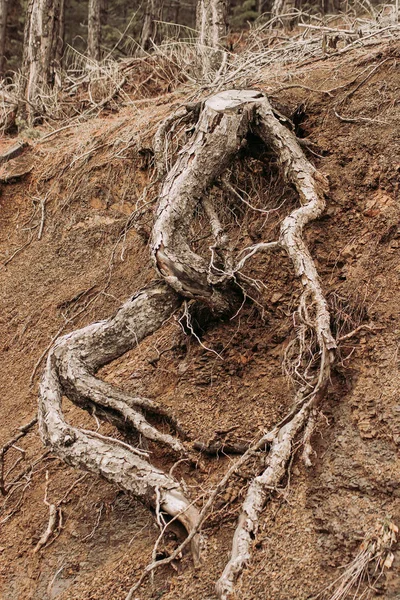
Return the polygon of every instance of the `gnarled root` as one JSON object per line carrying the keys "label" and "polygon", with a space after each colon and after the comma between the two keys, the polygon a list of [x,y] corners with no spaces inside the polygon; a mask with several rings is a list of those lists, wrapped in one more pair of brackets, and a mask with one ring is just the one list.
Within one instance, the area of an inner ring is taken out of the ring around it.
{"label": "gnarled root", "polygon": [[138,344],[143,337],[158,329],[179,305],[179,298],[172,291],[161,284],[155,287],[144,290],[123,305],[114,316],[106,321],[94,324],[60,338],[53,351],[57,364],[57,371],[64,393],[76,403],[85,406],[100,407],[123,420],[129,426],[148,439],[170,446],[175,451],[184,453],[185,449],[179,440],[169,435],[161,433],[146,420],[141,411],[157,413],[172,421],[167,411],[154,402],[144,398],[136,398],[97,378],[93,375],[99,368],[117,358]]}
{"label": "gnarled root", "polygon": [[[257,534],[259,516],[271,491],[277,487],[286,474],[286,468],[291,456],[293,443],[300,432],[306,427],[305,461],[309,467],[311,450],[310,439],[313,427],[315,406],[321,401],[327,387],[336,344],[330,330],[330,316],[314,263],[302,236],[303,230],[307,224],[321,215],[325,207],[324,194],[327,188],[327,181],[309,162],[304,155],[293,134],[284,127],[275,117],[268,101],[263,98],[257,111],[257,122],[255,131],[266,144],[275,152],[286,179],[293,184],[299,195],[302,206],[291,213],[282,223],[279,243],[287,252],[292,261],[295,272],[304,287],[298,313],[304,325],[314,332],[318,343],[319,367],[316,374],[311,374],[305,384],[298,390],[294,409],[289,417],[279,429],[271,446],[267,460],[267,467],[264,472],[253,480],[249,487],[233,540],[231,557],[215,587],[220,600],[227,600],[232,594],[235,582],[250,559],[252,542]],[[304,351],[300,344],[300,354]]]}
{"label": "gnarled root", "polygon": [[309,404],[307,404],[287,423],[280,428],[271,446],[267,461],[267,467],[261,475],[251,481],[234,536],[232,546],[231,556],[216,586],[217,596],[222,600],[226,600],[232,592],[236,581],[245,566],[251,558],[251,547],[257,533],[260,514],[271,491],[275,490],[286,473],[286,468],[292,453],[292,443],[299,431],[303,428],[309,412]]}
{"label": "gnarled root", "polygon": [[[162,509],[182,522],[190,532],[197,517],[197,510],[190,505],[179,485],[175,480],[149,464],[137,450],[97,434],[71,427],[64,420],[61,404],[63,394],[85,408],[99,407],[117,422],[122,421],[152,441],[162,443],[183,454],[187,451],[179,439],[160,432],[147,421],[141,411],[162,414],[176,425],[170,414],[149,400],[135,398],[98,379],[95,374],[98,369],[130,350],[146,336],[158,329],[180,304],[182,296],[201,299],[219,314],[232,310],[238,295],[233,279],[226,285],[225,278],[214,272],[208,262],[190,249],[187,239],[189,227],[195,209],[205,190],[229,163],[240,148],[254,115],[254,99],[261,97],[257,91],[221,94],[221,99],[212,98],[207,102],[191,141],[182,153],[166,179],[161,192],[159,209],[153,232],[153,256],[159,271],[170,287],[160,284],[142,291],[122,306],[115,316],[103,322],[93,324],[60,338],[50,352],[40,388],[39,413],[40,427],[43,439],[66,463],[100,474],[154,506],[159,495]],[[218,220],[216,215],[212,219],[211,228],[215,234]],[[194,545],[198,546],[198,536],[194,536]],[[160,147],[165,132],[160,132]]]}
{"label": "gnarled root", "polygon": [[[39,425],[43,440],[62,459],[68,464],[100,475],[130,492],[147,504],[164,511],[173,517],[177,517],[189,532],[195,525],[199,513],[186,497],[178,482],[145,460],[146,453],[118,441],[70,426],[64,419],[61,401],[64,393],[74,399],[84,400],[114,411],[127,420],[136,429],[149,438],[169,445],[178,451],[184,449],[179,440],[156,431],[133,406],[154,409],[154,403],[143,401],[127,403],[109,388],[102,389],[98,379],[95,383],[92,373],[132,348],[158,328],[179,306],[179,296],[164,284],[158,284],[142,291],[130,300],[110,319],[89,326],[59,339],[49,354],[45,371],[40,386],[39,413]],[[193,542],[193,555],[198,556],[199,536]],[[95,384],[92,390],[90,384]]]}
{"label": "gnarled root", "polygon": [[[178,438],[160,432],[147,421],[143,413],[162,414],[179,432],[179,425],[168,411],[151,400],[136,398],[98,379],[95,374],[101,367],[125,353],[158,328],[179,306],[183,298],[193,298],[202,302],[218,317],[237,309],[244,298],[236,276],[245,263],[257,252],[281,248],[285,250],[303,287],[297,317],[299,323],[297,339],[291,348],[291,358],[295,354],[294,381],[298,388],[292,412],[273,431],[266,469],[250,485],[234,538],[231,557],[217,585],[217,592],[221,600],[231,596],[235,582],[250,558],[252,541],[257,533],[259,517],[269,494],[284,479],[296,439],[304,431],[305,461],[309,466],[312,452],[311,439],[316,411],[327,389],[335,345],[330,329],[329,313],[316,268],[303,238],[304,227],[323,213],[327,181],[306,159],[294,135],[277,120],[267,99],[255,90],[230,91],[217,94],[206,101],[191,139],[179,155],[163,184],[151,244],[153,260],[165,283],[146,288],[129,301],[110,319],[84,328],[59,339],[50,353],[40,389],[39,420],[43,440],[67,463],[104,476],[149,504],[179,519],[189,532],[195,557],[199,548],[199,513],[190,503],[177,481],[149,463],[141,451],[118,441],[70,426],[64,420],[61,404],[63,394],[84,407],[99,407],[120,423],[125,423],[152,441],[166,445],[178,453],[185,454],[185,446]],[[206,190],[230,163],[246,141],[249,131],[258,136],[275,153],[285,178],[297,190],[301,205],[282,221],[279,241],[256,244],[233,258],[215,208],[205,194]],[[211,258],[207,259],[195,253],[190,245],[189,232],[194,212],[201,202],[215,242],[210,248]],[[170,123],[167,119],[164,129],[159,130],[157,152],[161,157],[165,134]],[[305,349],[311,350],[312,359],[305,358]],[[198,450],[206,450],[204,445],[198,444]],[[161,172],[165,163],[159,159]]]}

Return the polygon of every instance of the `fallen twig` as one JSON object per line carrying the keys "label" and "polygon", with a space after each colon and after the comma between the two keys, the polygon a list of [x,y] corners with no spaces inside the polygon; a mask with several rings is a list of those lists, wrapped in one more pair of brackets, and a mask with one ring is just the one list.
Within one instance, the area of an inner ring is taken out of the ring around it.
{"label": "fallen twig", "polygon": [[372,332],[377,331],[384,330],[385,328],[386,327],[365,324],[361,324],[361,325],[357,327],[352,331],[344,335],[340,336],[337,340],[339,342],[349,339],[353,337],[358,333],[363,330],[367,330]]}
{"label": "fallen twig", "polygon": [[12,438],[1,448],[0,453],[0,491],[4,496],[9,492],[9,487],[5,487],[4,474],[4,462],[5,456],[8,450],[20,439],[26,435],[37,422],[37,417],[34,417],[30,422],[20,427],[19,428],[19,433]]}
{"label": "fallen twig", "polygon": [[47,499],[49,482],[49,473],[50,472],[46,471],[46,482],[44,498],[43,502],[48,506],[49,510],[49,519],[48,524],[46,530],[41,537],[38,542],[33,551],[34,554],[38,552],[48,541],[53,533],[56,527],[57,521],[57,506],[54,504],[50,504]]}

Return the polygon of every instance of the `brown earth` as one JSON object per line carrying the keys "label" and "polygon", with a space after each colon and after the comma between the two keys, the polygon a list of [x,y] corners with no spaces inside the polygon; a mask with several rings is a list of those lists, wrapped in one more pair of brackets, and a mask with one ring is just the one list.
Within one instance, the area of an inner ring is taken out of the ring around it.
{"label": "brown earth", "polygon": [[[399,182],[400,178],[400,44],[383,44],[299,67],[293,80],[282,70],[257,81],[257,87],[267,92],[280,111],[290,115],[304,102],[305,114],[300,133],[315,143],[310,158],[331,181],[326,214],[307,231],[307,239],[329,300],[335,332],[339,338],[364,323],[373,326],[340,343],[340,354],[313,443],[317,457],[308,471],[296,455],[289,476],[265,508],[250,565],[238,586],[237,599],[305,600],[313,597],[342,571],[338,568],[352,560],[368,531],[387,518],[400,526],[400,406],[399,402],[400,296]],[[3,185],[0,201],[1,385],[0,446],[35,415],[37,387],[29,382],[36,363],[61,328],[65,332],[108,316],[129,296],[154,277],[147,246],[157,188],[155,183],[142,195],[152,176],[149,148],[152,134],[160,121],[186,97],[179,91],[60,132],[43,143],[33,141],[24,155],[34,170]],[[292,394],[281,367],[283,353],[292,335],[292,317],[299,291],[285,256],[262,256],[253,261],[248,275],[265,283],[256,304],[249,302],[231,322],[210,325],[202,338],[202,346],[184,333],[176,317],[135,350],[103,369],[104,378],[170,406],[193,438],[208,441],[217,434],[231,440],[248,442],[280,420],[291,406]],[[49,454],[39,461],[44,451],[36,430],[16,444],[26,450],[25,458],[6,479],[8,483],[25,465],[35,465],[3,501],[0,516],[1,599],[122,600],[148,562],[159,531],[149,510],[111,485],[91,475],[82,476]],[[250,476],[262,468],[262,457],[237,475],[217,501],[205,528],[207,547],[202,565],[195,570],[188,554],[176,565],[161,570],[135,594],[140,599],[214,599],[214,585],[228,558],[234,528]],[[237,248],[271,238],[295,199],[290,190],[283,189],[269,156],[261,163],[244,156],[234,168],[232,177],[262,206],[283,206],[267,217],[232,203],[223,215]],[[200,504],[234,457],[204,458],[201,470],[182,463],[176,466],[175,477],[185,480],[189,495]],[[48,471],[48,501],[58,503],[79,478],[61,505],[62,525],[45,549],[33,551],[48,522],[48,507],[43,502]],[[370,598],[400,599],[400,554],[395,550],[395,561],[370,594]],[[79,425],[96,429],[95,419],[65,401],[66,417]],[[150,446],[153,461],[169,470],[176,458]],[[177,530],[169,532],[161,549],[165,554],[176,545]],[[7,453],[6,472],[21,455],[14,448]],[[224,193],[217,186],[213,191],[223,212]],[[102,424],[101,433],[117,435],[110,425]],[[43,234],[38,240],[43,204],[45,216]],[[134,224],[128,215],[141,206]],[[14,140],[2,140],[2,150],[10,146]]]}

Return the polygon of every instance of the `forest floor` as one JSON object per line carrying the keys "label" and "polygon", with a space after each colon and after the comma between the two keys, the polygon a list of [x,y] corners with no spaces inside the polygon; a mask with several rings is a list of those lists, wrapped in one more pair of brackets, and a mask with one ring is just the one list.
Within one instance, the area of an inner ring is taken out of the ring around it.
{"label": "forest floor", "polygon": [[[267,504],[254,545],[253,559],[237,587],[237,598],[244,600],[304,600],[313,598],[342,572],[341,567],[353,559],[367,533],[386,520],[400,525],[400,259],[400,69],[400,43],[385,42],[300,66],[289,80],[285,69],[264,72],[254,87],[267,93],[275,107],[288,116],[304,104],[300,134],[315,143],[310,159],[330,180],[326,214],[308,228],[306,237],[332,311],[334,333],[340,338],[363,323],[372,327],[340,343],[340,354],[313,441],[316,457],[310,470],[295,455],[288,478]],[[40,142],[34,139],[16,163],[33,165],[29,175],[3,183],[0,197],[1,395],[0,447],[36,414],[38,366],[34,385],[29,384],[38,360],[60,330],[66,332],[108,316],[126,299],[155,276],[147,247],[158,184],[151,185],[150,141],[158,123],[187,98],[183,89],[102,114]],[[115,487],[89,474],[84,477],[44,450],[36,428],[17,444],[26,450],[25,458],[7,478],[8,483],[24,465],[35,465],[0,505],[0,597],[4,600],[122,600],[148,563],[159,531],[151,511]],[[261,298],[264,310],[249,302],[233,320],[208,327],[201,344],[187,336],[176,319],[171,319],[162,329],[101,372],[106,380],[170,406],[188,432],[197,439],[208,440],[218,433],[232,440],[249,442],[281,420],[291,405],[292,393],[282,372],[282,356],[292,333],[292,314],[299,292],[288,260],[260,255],[248,273],[265,283]],[[253,463],[230,480],[204,527],[208,543],[202,564],[194,570],[189,553],[173,566],[162,568],[137,591],[136,599],[215,599],[214,586],[228,558],[235,526],[250,476],[259,466]],[[249,159],[237,167],[237,181],[263,203],[274,193],[286,202],[268,217],[248,209],[240,212],[241,226],[230,224],[238,244],[246,245],[272,237],[293,199],[290,190],[281,189],[267,158],[262,173]],[[204,457],[201,470],[181,462],[173,473],[185,482],[190,496],[201,504],[234,457],[221,455],[217,458]],[[393,564],[369,592],[371,598],[400,599],[400,555],[395,547]],[[46,547],[35,553],[34,548],[47,526],[49,509],[45,503],[46,471],[48,475],[47,499],[62,510],[62,524]],[[94,418],[65,401],[67,420],[96,430]],[[168,471],[176,459],[165,451],[151,446],[152,460]],[[161,545],[161,554],[174,549],[179,531],[170,531]],[[7,453],[6,472],[20,456],[14,448]],[[0,141],[1,153],[16,142],[11,136]],[[111,425],[101,425],[100,433],[116,435]],[[143,208],[134,224],[130,215],[139,206]]]}

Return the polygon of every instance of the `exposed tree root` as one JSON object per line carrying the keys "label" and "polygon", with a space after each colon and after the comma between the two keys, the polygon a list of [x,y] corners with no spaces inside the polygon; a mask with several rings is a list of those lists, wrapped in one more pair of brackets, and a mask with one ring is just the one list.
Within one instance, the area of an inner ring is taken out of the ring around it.
{"label": "exposed tree root", "polygon": [[[280,244],[287,252],[292,261],[296,274],[303,284],[303,292],[299,308],[300,321],[315,333],[318,341],[319,360],[320,364],[317,375],[313,374],[297,392],[297,406],[291,419],[280,427],[270,449],[267,461],[267,467],[262,474],[254,479],[250,485],[234,537],[231,556],[217,585],[217,593],[220,600],[225,600],[232,592],[236,580],[250,559],[252,542],[257,532],[259,516],[271,491],[275,489],[286,473],[286,468],[291,456],[293,443],[297,436],[306,425],[305,463],[309,466],[312,449],[310,443],[314,420],[314,406],[318,405],[328,385],[333,354],[336,344],[330,329],[330,316],[314,263],[302,237],[303,228],[310,222],[321,215],[325,206],[324,196],[327,186],[327,182],[306,159],[294,136],[276,119],[268,102],[264,100],[258,110],[258,121],[256,130],[265,143],[274,150],[282,166],[285,178],[293,184],[299,194],[302,206],[294,211],[284,219],[281,228]],[[300,344],[299,363],[302,359],[303,348]]]}
{"label": "exposed tree root", "polygon": [[281,427],[277,433],[271,446],[267,460],[267,468],[262,474],[254,479],[250,484],[234,536],[233,540],[231,556],[217,584],[216,589],[218,597],[224,600],[232,593],[235,582],[250,559],[252,542],[256,536],[260,514],[264,507],[267,498],[276,488],[286,473],[286,467],[291,456],[293,440],[304,426],[309,412],[309,404],[307,402],[289,422]]}
{"label": "exposed tree root", "polygon": [[[227,274],[224,268],[217,268],[213,261],[211,263],[192,251],[189,245],[188,234],[193,214],[205,191],[226,168],[243,145],[254,117],[257,99],[262,97],[260,93],[255,91],[232,91],[219,93],[206,101],[192,138],[168,174],[160,194],[157,216],[153,229],[152,251],[158,270],[168,284],[184,297],[202,299],[214,313],[220,315],[231,312],[238,302],[239,296],[239,289],[235,284],[231,275]],[[211,228],[215,231],[217,216],[211,222]]]}
{"label": "exposed tree root", "polygon": [[57,521],[57,505],[49,503],[47,498],[48,494],[49,476],[48,471],[46,471],[46,483],[44,499],[44,503],[49,509],[49,519],[47,527],[45,531],[37,543],[34,549],[33,554],[37,553],[40,549],[44,547],[50,538],[53,534],[56,527]]}
{"label": "exposed tree root", "polygon": [[[164,435],[148,424],[141,414],[117,398],[107,398],[103,391],[86,389],[85,379],[98,369],[129,350],[154,331],[175,311],[179,304],[178,295],[163,284],[157,284],[142,291],[124,304],[114,317],[60,338],[49,354],[46,368],[40,387],[39,424],[42,437],[57,455],[71,465],[97,474],[131,492],[138,498],[155,508],[160,504],[161,509],[173,517],[177,516],[189,532],[196,522],[198,513],[186,497],[180,485],[174,479],[139,456],[137,450],[89,432],[72,427],[65,422],[61,404],[63,392],[81,404],[89,399],[91,403],[116,412],[147,437],[160,441],[180,450],[180,442],[171,436]],[[198,540],[194,539],[193,549],[194,555],[198,554]]]}
{"label": "exposed tree root", "polygon": [[[68,464],[102,475],[145,502],[179,520],[187,528],[194,555],[198,559],[200,543],[199,533],[210,498],[200,513],[187,498],[178,482],[146,460],[141,450],[98,434],[70,426],[64,420],[61,403],[63,394],[86,409],[101,408],[118,427],[132,429],[153,442],[165,445],[181,455],[187,455],[185,444],[173,435],[162,433],[146,420],[144,413],[161,415],[180,433],[181,428],[169,411],[151,400],[134,397],[97,378],[95,374],[102,367],[134,347],[160,327],[178,308],[184,299],[195,299],[202,302],[217,317],[235,313],[243,301],[243,288],[240,272],[246,262],[257,252],[280,248],[285,250],[302,285],[302,293],[296,317],[296,337],[287,351],[286,366],[295,386],[295,400],[291,412],[268,436],[269,451],[266,470],[251,482],[234,537],[231,557],[217,585],[218,597],[225,600],[232,594],[235,582],[250,559],[252,542],[257,532],[259,516],[271,491],[277,487],[286,474],[294,443],[303,431],[304,461],[310,466],[312,453],[311,438],[318,407],[327,389],[336,344],[331,333],[329,313],[314,263],[303,239],[303,228],[323,213],[327,182],[306,159],[293,133],[277,120],[267,99],[256,90],[220,92],[205,102],[192,136],[166,177],[162,187],[152,237],[151,250],[156,267],[164,282],[147,287],[123,305],[114,317],[59,338],[50,352],[40,389],[39,422],[43,440]],[[294,186],[302,204],[283,220],[279,240],[257,244],[233,257],[215,207],[204,193],[231,163],[241,148],[246,145],[249,132],[258,136],[275,154],[286,181]],[[196,254],[190,246],[189,226],[200,203],[210,223],[210,231],[214,241],[208,258]],[[158,131],[156,141],[157,166],[162,174],[166,163],[163,153],[166,132],[174,119],[169,118]],[[232,451],[246,452],[237,464],[255,450],[266,447],[265,436],[250,449],[231,446]],[[193,448],[210,453],[217,452],[225,446],[218,441],[209,445],[197,442]]]}

